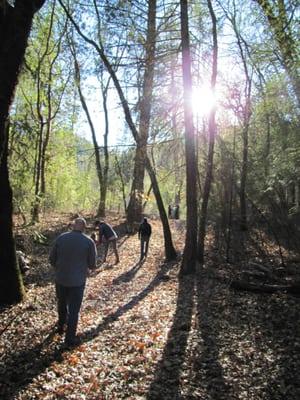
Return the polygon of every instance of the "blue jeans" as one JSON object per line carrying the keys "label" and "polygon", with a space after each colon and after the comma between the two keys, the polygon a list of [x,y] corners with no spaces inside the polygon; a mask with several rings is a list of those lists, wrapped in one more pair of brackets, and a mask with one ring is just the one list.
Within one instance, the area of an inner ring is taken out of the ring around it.
{"label": "blue jeans", "polygon": [[70,342],[75,339],[79,315],[80,308],[82,303],[85,284],[81,286],[75,287],[67,287],[56,283],[56,291],[58,311],[58,325],[61,327],[67,323],[66,338],[65,337],[66,342]]}

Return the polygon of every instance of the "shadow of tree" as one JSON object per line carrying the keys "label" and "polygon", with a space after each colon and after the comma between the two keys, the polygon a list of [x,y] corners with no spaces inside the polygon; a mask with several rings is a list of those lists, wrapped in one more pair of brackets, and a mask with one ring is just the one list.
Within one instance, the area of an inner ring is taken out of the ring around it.
{"label": "shadow of tree", "polygon": [[[270,296],[269,303],[272,315],[277,316],[272,320],[266,318],[264,319],[260,318],[270,312],[266,306],[265,313],[261,312],[256,316],[261,319],[258,332],[264,335],[265,341],[271,346],[276,362],[276,368],[277,372],[276,376],[270,374],[270,379],[266,388],[266,393],[268,393],[270,399],[281,398],[286,400],[291,399],[300,399],[300,378],[299,374],[300,356],[300,345],[299,340],[300,334],[299,319],[300,315],[299,310],[299,300],[288,295],[285,302],[281,296]],[[260,305],[264,308],[266,305]]]}
{"label": "shadow of tree", "polygon": [[[0,391],[1,400],[10,400],[30,383],[37,376],[47,369],[54,361],[58,362],[62,361],[62,353],[66,350],[62,344],[53,342],[55,332],[51,331],[41,342],[34,346],[18,353],[12,353],[2,357],[0,365],[0,381],[2,384]],[[105,317],[101,323],[96,327],[85,332],[81,337],[81,343],[90,341],[102,332],[110,327],[112,323],[125,313],[134,307],[159,285],[168,279],[167,274],[169,270],[173,268],[175,262],[161,264],[161,268],[151,282],[140,293],[135,296],[127,303],[121,306],[114,312]],[[18,373],[15,372],[15,365],[18,365]]]}
{"label": "shadow of tree", "polygon": [[150,400],[158,400],[162,399],[167,400],[172,400],[181,399],[180,388],[180,374],[185,357],[185,352],[189,334],[191,327],[194,299],[194,293],[195,279],[193,275],[181,277],[179,281],[177,304],[172,326],[169,332],[168,337],[161,360],[157,366],[153,382],[151,384],[146,398]]}
{"label": "shadow of tree", "polygon": [[[299,344],[300,329],[297,323],[300,315],[299,306],[299,299],[285,294],[256,294],[231,290],[224,284],[218,284],[213,276],[216,265],[212,265],[197,281],[197,297],[198,301],[197,314],[198,331],[194,341],[197,344],[193,353],[196,357],[192,369],[193,374],[190,384],[202,393],[202,398],[216,400],[238,399],[243,391],[243,398],[250,398],[271,400],[275,399],[294,400],[300,398],[300,380],[298,372],[300,359]],[[190,393],[187,399],[195,399],[200,398]]]}
{"label": "shadow of tree", "polygon": [[[252,303],[249,311],[252,315],[251,330],[248,334],[256,348],[256,353],[260,355],[260,367],[263,372],[265,386],[261,386],[260,398],[273,399],[295,400],[300,398],[300,379],[299,375],[300,355],[300,347],[299,340],[300,334],[299,319],[300,315],[299,306],[299,299],[286,294],[278,294],[274,295],[264,294],[251,294]],[[253,384],[259,386],[257,381]],[[259,375],[255,378],[259,381]]]}
{"label": "shadow of tree", "polygon": [[[222,331],[221,321],[223,320],[222,315],[218,315],[219,309],[215,310],[214,300],[217,296],[217,287],[214,281],[207,276],[207,273],[202,270],[197,277],[196,282],[196,296],[197,300],[196,319],[196,337],[192,339],[194,343],[193,350],[193,362],[189,386],[196,389],[203,394],[203,398],[217,400],[225,400],[233,398],[227,383],[225,382],[223,368],[220,362],[220,350],[219,337]],[[190,399],[199,399],[198,394],[192,392],[186,397]]]}
{"label": "shadow of tree", "polygon": [[176,262],[169,262],[161,265],[161,268],[151,282],[139,293],[135,296],[126,304],[121,306],[114,312],[105,317],[99,325],[85,332],[81,337],[82,342],[86,342],[91,340],[98,335],[103,331],[108,328],[110,324],[117,320],[126,312],[133,308],[141,301],[160,284],[168,278],[167,274],[169,270],[173,268]]}
{"label": "shadow of tree", "polygon": [[[53,343],[55,332],[53,329],[39,344],[18,353],[15,353],[3,359],[1,363],[0,376],[1,387],[0,392],[0,396],[2,400],[10,400],[21,390],[25,387],[37,376],[45,370],[55,361],[61,361],[64,348],[56,343]],[[16,364],[19,368],[15,368]]]}
{"label": "shadow of tree", "polygon": [[140,268],[141,268],[145,261],[145,259],[138,261],[130,270],[129,270],[125,272],[115,279],[114,279],[112,283],[116,285],[126,282],[130,282],[134,277]]}

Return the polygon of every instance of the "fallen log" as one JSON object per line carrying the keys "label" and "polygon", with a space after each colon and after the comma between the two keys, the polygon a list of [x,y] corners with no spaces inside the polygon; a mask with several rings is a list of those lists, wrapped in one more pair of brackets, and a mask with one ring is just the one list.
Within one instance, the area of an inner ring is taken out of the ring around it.
{"label": "fallen log", "polygon": [[260,271],[243,270],[241,271],[241,275],[243,275],[256,278],[267,278],[266,274],[264,272]]}
{"label": "fallen log", "polygon": [[241,280],[247,282],[247,281],[252,279],[261,280],[263,285],[268,279],[269,283],[271,281],[277,284],[282,284],[283,279],[278,278],[277,276],[271,273],[271,272],[267,274],[262,271],[256,271],[246,270],[242,270],[240,276],[241,274]]}
{"label": "fallen log", "polygon": [[282,292],[286,292],[294,294],[300,294],[300,285],[299,283],[292,285],[267,284],[255,284],[253,283],[240,280],[233,280],[230,285],[230,287],[236,290],[247,291],[261,293],[269,293]]}
{"label": "fallen log", "polygon": [[272,272],[269,267],[253,262],[249,262],[249,267],[253,267],[251,268],[256,269],[265,274],[269,276],[273,275],[272,274]]}

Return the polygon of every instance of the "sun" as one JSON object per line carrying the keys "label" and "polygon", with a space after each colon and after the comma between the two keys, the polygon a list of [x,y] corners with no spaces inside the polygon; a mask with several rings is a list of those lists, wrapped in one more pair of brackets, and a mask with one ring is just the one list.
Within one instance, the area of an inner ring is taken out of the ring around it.
{"label": "sun", "polygon": [[203,117],[207,116],[214,106],[216,106],[216,96],[215,94],[208,85],[203,85],[201,86],[195,87],[193,88],[192,99],[191,97],[193,111],[194,115],[199,117]]}

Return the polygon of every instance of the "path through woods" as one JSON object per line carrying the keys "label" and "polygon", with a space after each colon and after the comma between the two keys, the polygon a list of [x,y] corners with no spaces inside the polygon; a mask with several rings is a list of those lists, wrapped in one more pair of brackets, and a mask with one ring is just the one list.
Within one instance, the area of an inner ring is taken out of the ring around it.
{"label": "path through woods", "polygon": [[[62,347],[63,339],[52,330],[56,321],[55,299],[50,268],[47,262],[48,246],[40,246],[35,252],[31,270],[26,278],[27,286],[27,297],[24,303],[0,311],[1,320],[0,329],[0,396],[1,400],[26,399],[117,399],[191,399],[216,400],[221,399],[274,400],[278,399],[295,400],[300,398],[300,357],[299,298],[283,293],[271,294],[260,294],[232,291],[227,280],[216,279],[216,272],[226,275],[230,266],[216,263],[212,249],[211,259],[196,280],[191,277],[178,279],[180,261],[173,263],[163,263],[163,244],[160,222],[152,221],[154,233],[151,240],[149,258],[139,266],[139,244],[137,236],[123,236],[120,240],[120,264],[112,267],[108,264],[101,267],[88,280],[79,326],[82,344],[68,352]],[[175,221],[170,221],[177,249],[182,249],[185,235]],[[112,255],[108,261],[114,262]]]}

